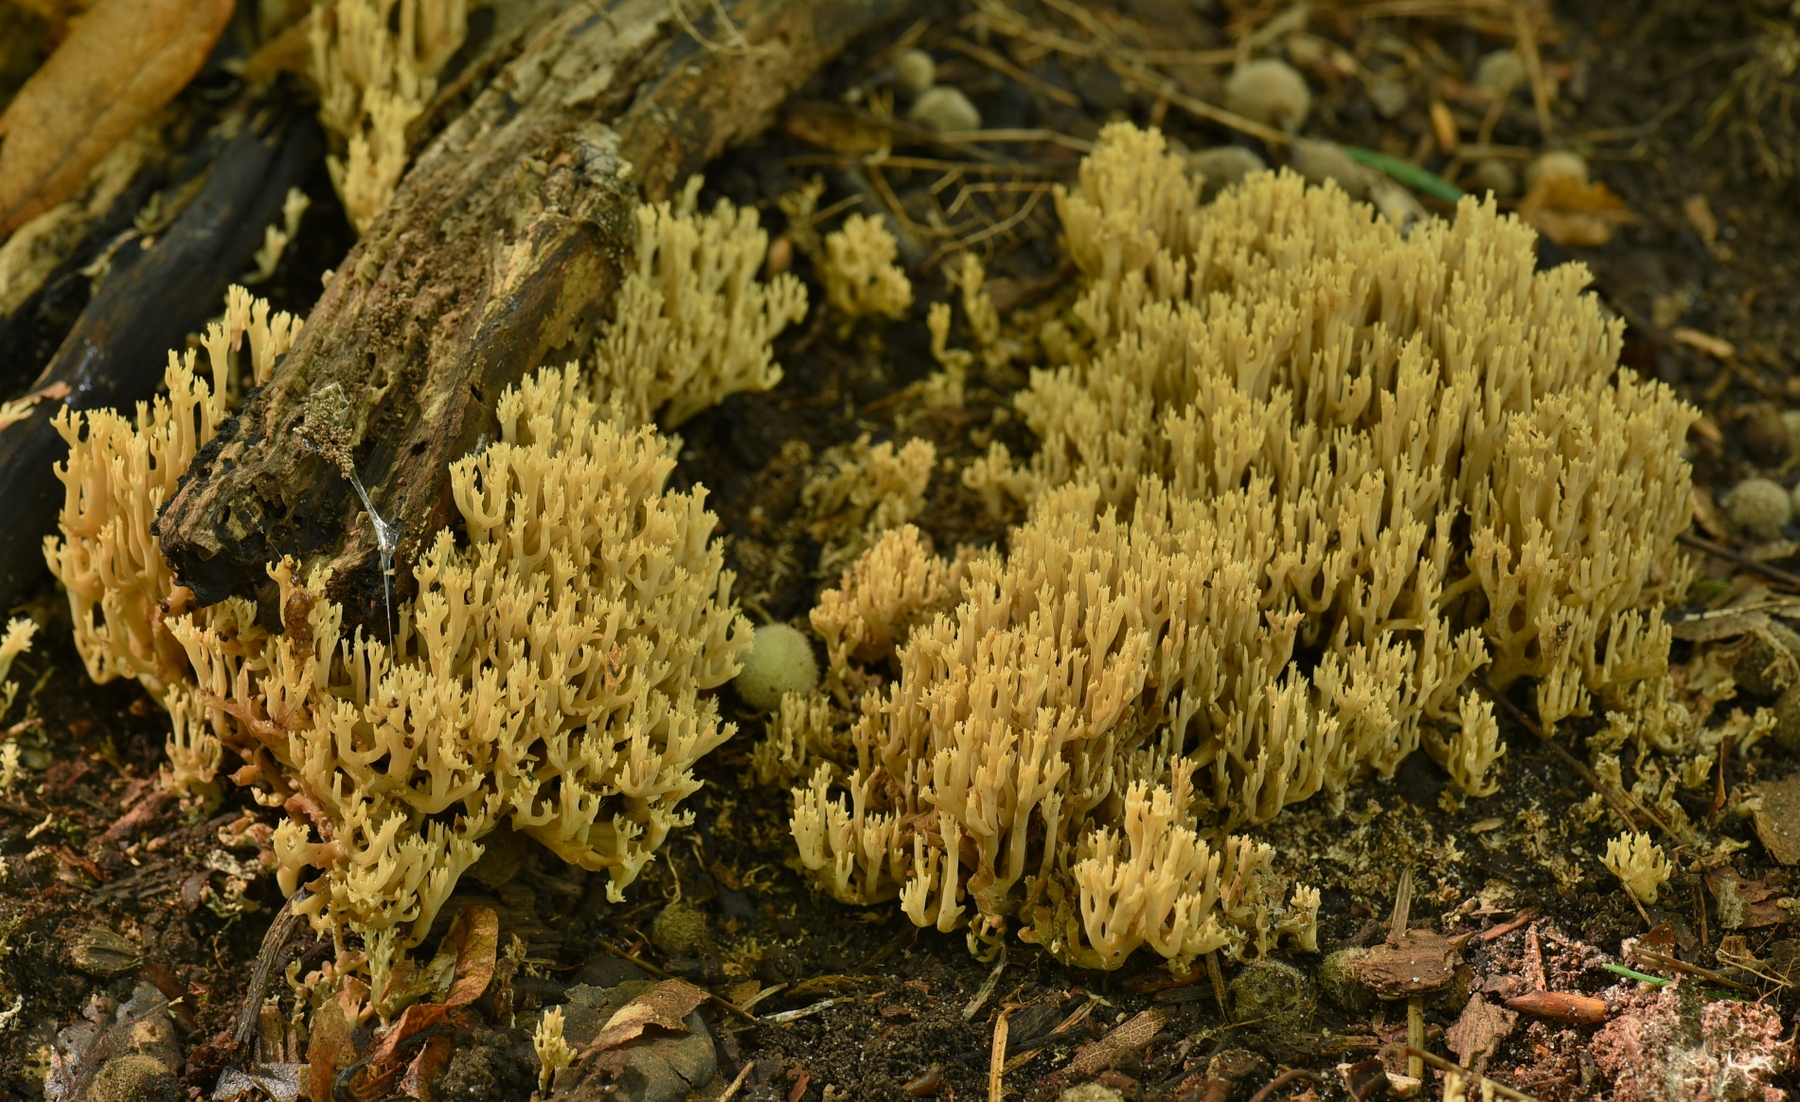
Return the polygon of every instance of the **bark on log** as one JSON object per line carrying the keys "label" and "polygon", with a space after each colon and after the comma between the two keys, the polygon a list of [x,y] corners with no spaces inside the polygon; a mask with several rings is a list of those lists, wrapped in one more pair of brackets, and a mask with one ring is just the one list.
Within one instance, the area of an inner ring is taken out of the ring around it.
{"label": "bark on log", "polygon": [[525,41],[520,57],[419,157],[387,210],[345,261],[273,378],[200,456],[157,522],[161,546],[179,578],[204,604],[267,587],[266,564],[284,555],[333,567],[329,591],[354,622],[385,622],[379,550],[374,527],[346,479],[298,436],[308,393],[335,382],[349,398],[354,465],[382,518],[398,530],[396,597],[411,589],[410,563],[453,513],[446,468],[497,430],[492,407],[501,391],[530,370],[583,353],[608,307],[631,252],[632,209],[639,196],[658,200],[727,146],[762,131],[784,98],[856,36],[901,12],[909,0],[742,0],[728,7],[740,39],[714,19],[695,19],[705,45],[684,31],[667,0],[620,0],[570,8]]}
{"label": "bark on log", "polygon": [[253,258],[270,223],[278,220],[288,188],[302,183],[324,152],[323,137],[315,121],[303,113],[264,111],[223,142],[200,193],[146,251],[133,243],[114,257],[114,266],[30,392],[40,397],[28,419],[0,430],[0,501],[6,502],[7,522],[0,526],[0,609],[18,603],[44,576],[43,538],[54,529],[64,492],[51,467],[66,456],[67,448],[51,422],[58,410],[114,407],[127,410],[152,396],[162,381],[169,353],[220,311],[228,285],[254,267]]}

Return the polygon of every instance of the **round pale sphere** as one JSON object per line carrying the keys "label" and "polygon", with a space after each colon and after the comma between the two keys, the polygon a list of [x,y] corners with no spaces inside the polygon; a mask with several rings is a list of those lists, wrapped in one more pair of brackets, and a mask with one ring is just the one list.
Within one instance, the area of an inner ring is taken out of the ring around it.
{"label": "round pale sphere", "polygon": [[1226,81],[1225,91],[1228,110],[1254,121],[1290,131],[1299,128],[1310,112],[1311,94],[1303,76],[1287,62],[1271,58],[1251,62],[1238,67]]}
{"label": "round pale sphere", "polygon": [[1237,183],[1247,176],[1267,169],[1266,163],[1253,151],[1237,145],[1223,145],[1187,154],[1187,163],[1190,170],[1202,180],[1202,200],[1209,201],[1224,189]]}
{"label": "round pale sphere", "polygon": [[908,114],[908,119],[918,125],[938,133],[971,131],[981,129],[982,121],[979,111],[961,90],[947,85],[938,85],[930,88],[918,96]]}
{"label": "round pale sphere", "polygon": [[1570,151],[1553,151],[1542,155],[1531,162],[1526,166],[1524,183],[1527,191],[1535,189],[1541,180],[1547,185],[1561,183],[1584,187],[1589,183],[1589,171],[1587,163],[1580,154]]}
{"label": "round pale sphere", "polygon": [[740,697],[755,709],[769,710],[778,706],[783,695],[788,692],[809,693],[819,684],[819,671],[810,641],[805,634],[785,623],[770,623],[757,628],[742,670],[733,682]]}
{"label": "round pale sphere", "polygon": [[914,96],[920,95],[935,84],[935,63],[931,55],[922,49],[913,48],[903,51],[894,58],[892,65],[896,81],[900,88]]}
{"label": "round pale sphere", "polygon": [[1793,505],[1788,491],[1774,481],[1763,478],[1751,478],[1741,482],[1726,494],[1721,504],[1732,523],[1751,537],[1761,540],[1774,540],[1781,536],[1783,528],[1792,517]]}

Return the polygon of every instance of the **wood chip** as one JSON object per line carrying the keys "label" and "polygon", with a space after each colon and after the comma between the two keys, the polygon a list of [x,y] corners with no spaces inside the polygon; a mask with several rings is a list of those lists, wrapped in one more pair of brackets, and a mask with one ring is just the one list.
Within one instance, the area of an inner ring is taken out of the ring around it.
{"label": "wood chip", "polygon": [[1602,999],[1576,993],[1539,991],[1505,1000],[1508,1008],[1567,1024],[1582,1025],[1596,1025],[1605,1021],[1607,1014],[1606,1005]]}
{"label": "wood chip", "polygon": [[1485,1058],[1493,1055],[1500,1041],[1510,1034],[1517,1020],[1518,1012],[1496,1005],[1479,994],[1471,997],[1456,1022],[1445,1034],[1445,1045],[1457,1054],[1459,1064],[1472,1067],[1477,1056]]}
{"label": "wood chip", "polygon": [[1357,978],[1384,999],[1399,999],[1440,990],[1450,985],[1454,976],[1453,945],[1443,935],[1427,930],[1409,930],[1398,938],[1373,947],[1355,963]]}

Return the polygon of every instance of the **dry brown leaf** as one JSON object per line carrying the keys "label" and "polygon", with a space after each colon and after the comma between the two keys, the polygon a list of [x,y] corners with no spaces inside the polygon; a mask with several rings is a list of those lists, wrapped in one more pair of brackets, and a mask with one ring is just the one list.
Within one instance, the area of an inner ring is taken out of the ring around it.
{"label": "dry brown leaf", "polygon": [[444,947],[453,949],[456,955],[454,979],[443,1003],[413,1004],[364,1055],[364,1063],[374,1070],[392,1060],[396,1048],[406,1040],[436,1025],[454,1008],[465,1005],[479,997],[491,981],[496,967],[499,925],[496,911],[486,906],[469,906],[457,914],[444,938]]}
{"label": "dry brown leaf", "polygon": [[233,0],[99,0],[0,115],[0,241],[25,222],[66,199],[107,152],[172,99],[200,69],[234,10]]}
{"label": "dry brown leaf", "polygon": [[499,927],[497,912],[486,906],[471,906],[458,913],[445,937],[446,944],[454,947],[456,958],[454,979],[444,1001],[445,1006],[453,1007],[467,1004],[480,996],[491,981],[496,967]]}
{"label": "dry brown leaf", "polygon": [[705,992],[683,981],[671,979],[663,981],[622,1007],[608,1021],[589,1046],[589,1052],[601,1052],[614,1048],[636,1038],[652,1025],[675,1031],[687,1031],[685,1020],[706,996]]}
{"label": "dry brown leaf", "polygon": [[348,1017],[336,1001],[327,1000],[312,1017],[308,1024],[311,1036],[307,1053],[308,1063],[307,1080],[312,1098],[331,1098],[334,1081],[339,1070],[355,1062],[357,1057]]}
{"label": "dry brown leaf", "polygon": [[1518,212],[1520,218],[1561,246],[1597,246],[1607,244],[1620,226],[1637,220],[1622,199],[1600,182],[1585,182],[1571,177],[1545,174],[1522,200]]}
{"label": "dry brown leaf", "polygon": [[1080,1048],[1062,1073],[1067,1078],[1078,1078],[1094,1074],[1116,1064],[1125,1054],[1144,1047],[1156,1038],[1165,1019],[1165,1015],[1153,1010],[1145,1010],[1119,1025],[1103,1037]]}

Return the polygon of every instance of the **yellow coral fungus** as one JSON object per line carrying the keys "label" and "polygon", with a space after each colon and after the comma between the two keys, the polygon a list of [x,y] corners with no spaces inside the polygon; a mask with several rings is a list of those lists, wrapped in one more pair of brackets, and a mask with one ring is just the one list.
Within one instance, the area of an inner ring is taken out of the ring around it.
{"label": "yellow coral fungus", "polygon": [[343,144],[343,154],[328,156],[327,168],[352,224],[362,233],[390,202],[408,159],[407,128],[425,112],[436,90],[436,78],[466,38],[468,1],[462,0],[335,0],[317,4],[310,23],[310,74],[320,93],[319,118]]}
{"label": "yellow coral fungus", "polygon": [[656,419],[671,428],[736,392],[770,390],[781,378],[781,368],[772,362],[770,342],[785,326],[806,316],[805,287],[785,272],[764,284],[754,278],[767,252],[767,235],[753,210],[721,200],[709,216],[694,213],[701,180],[694,176],[675,201],[637,207],[635,264],[615,297],[615,319],[597,348],[593,385],[633,423]]}
{"label": "yellow coral fungus", "polygon": [[839,229],[824,238],[825,257],[821,272],[830,305],[851,319],[880,315],[898,319],[904,315],[913,302],[913,291],[904,271],[894,263],[898,244],[879,219],[852,213]]}
{"label": "yellow coral fungus", "polygon": [[[1679,447],[1694,413],[1666,388],[1616,368],[1621,330],[1587,294],[1579,265],[1537,272],[1531,230],[1469,200],[1454,219],[1402,232],[1333,188],[1309,188],[1290,174],[1253,176],[1209,205],[1159,135],[1122,124],[1107,127],[1072,191],[1058,193],[1069,253],[1084,279],[1070,364],[1037,372],[1015,403],[1042,446],[1022,464],[997,447],[969,478],[994,504],[1011,492],[1031,509],[1005,555],[973,558],[953,611],[914,628],[894,657],[899,678],[861,696],[853,771],[838,789],[824,768],[795,793],[793,829],[806,865],[841,900],[898,899],[913,921],[990,938],[1010,928],[1083,965],[1114,967],[1139,943],[1183,966],[1198,952],[1263,947],[1278,930],[1307,939],[1308,892],[1283,907],[1260,850],[1238,839],[1214,849],[1200,832],[1269,820],[1286,805],[1323,791],[1337,804],[1354,779],[1391,772],[1421,744],[1446,766],[1459,792],[1488,795],[1502,750],[1491,703],[1471,691],[1478,670],[1499,688],[1532,677],[1544,724],[1626,697],[1665,669],[1669,637],[1658,610],[1688,579],[1674,540],[1687,521],[1690,476]],[[882,581],[855,569],[820,604],[834,666],[850,652],[828,633]],[[1253,884],[1257,903],[1234,901],[1227,884]]]}
{"label": "yellow coral fungus", "polygon": [[299,908],[324,932],[362,935],[375,1007],[391,1011],[398,956],[420,940],[489,832],[504,826],[534,838],[568,862],[607,873],[614,898],[652,858],[670,830],[687,822],[680,803],[699,787],[691,766],[732,734],[710,692],[736,674],[751,631],[735,610],[704,489],[669,491],[673,442],[632,415],[682,416],[736,387],[769,382],[769,336],[804,306],[796,284],[767,290],[749,281],[763,246],[753,218],[722,211],[701,223],[662,206],[639,220],[656,255],[640,255],[639,286],[657,322],[679,334],[701,373],[671,380],[643,359],[627,380],[545,368],[498,399],[498,440],[450,468],[456,517],[413,566],[419,594],[399,607],[391,639],[344,630],[342,609],[323,596],[326,578],[285,561],[269,568],[279,593],[272,618],[239,597],[198,609],[164,563],[150,527],[157,509],[226,414],[238,389],[235,349],[248,342],[252,381],[262,383],[299,326],[234,287],[225,319],[202,340],[213,382],[197,378],[198,355],[170,358],[167,399],[140,408],[135,423],[107,410],[62,419],[69,450],[61,538],[47,541],[47,558],[68,590],[79,647],[94,678],[136,677],[170,709],[170,782],[208,794],[222,771],[289,815],[274,836],[282,886],[291,893],[309,876],[311,891]]}

